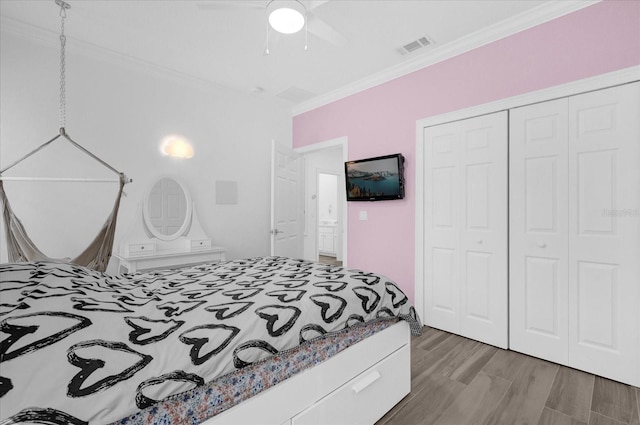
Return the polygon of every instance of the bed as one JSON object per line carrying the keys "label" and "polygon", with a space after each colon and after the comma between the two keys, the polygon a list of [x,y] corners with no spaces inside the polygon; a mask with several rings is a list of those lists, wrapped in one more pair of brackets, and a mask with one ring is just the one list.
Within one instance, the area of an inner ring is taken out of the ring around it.
{"label": "bed", "polygon": [[43,262],[0,265],[0,416],[2,425],[15,423],[84,424],[254,424],[373,423],[410,391],[409,334],[420,334],[421,322],[405,294],[391,280],[376,274],[285,257],[261,257],[177,269],[119,275],[100,273],[76,265]]}

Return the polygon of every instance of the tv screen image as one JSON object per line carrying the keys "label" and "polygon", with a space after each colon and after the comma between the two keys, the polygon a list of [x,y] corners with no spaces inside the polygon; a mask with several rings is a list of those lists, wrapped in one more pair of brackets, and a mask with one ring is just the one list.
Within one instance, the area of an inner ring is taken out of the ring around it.
{"label": "tv screen image", "polygon": [[347,201],[370,201],[404,199],[404,157],[400,154],[390,155],[345,162],[345,177],[347,196]]}

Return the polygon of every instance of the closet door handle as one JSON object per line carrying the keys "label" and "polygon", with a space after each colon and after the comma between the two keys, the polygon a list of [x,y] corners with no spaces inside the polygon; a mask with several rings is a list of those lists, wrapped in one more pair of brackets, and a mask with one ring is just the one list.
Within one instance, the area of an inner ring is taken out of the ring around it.
{"label": "closet door handle", "polygon": [[482,244],[483,243],[483,239],[478,239],[477,242],[478,244]]}
{"label": "closet door handle", "polygon": [[546,246],[546,243],[541,241],[540,241],[537,243],[538,247],[543,248],[547,247]]}

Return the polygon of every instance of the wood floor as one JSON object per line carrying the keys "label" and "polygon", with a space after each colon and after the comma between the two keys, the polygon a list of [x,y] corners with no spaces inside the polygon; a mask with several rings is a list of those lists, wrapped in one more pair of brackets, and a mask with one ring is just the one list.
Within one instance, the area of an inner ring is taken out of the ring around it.
{"label": "wood floor", "polygon": [[319,255],[319,259],[318,262],[325,264],[337,266],[342,266],[342,261],[337,261],[336,257],[323,255]]}
{"label": "wood floor", "polygon": [[514,424],[547,425],[640,425],[640,389],[518,353],[504,350],[442,331],[425,327],[422,336],[412,338],[412,392],[381,419],[376,425],[455,425],[476,424],[507,425]]}

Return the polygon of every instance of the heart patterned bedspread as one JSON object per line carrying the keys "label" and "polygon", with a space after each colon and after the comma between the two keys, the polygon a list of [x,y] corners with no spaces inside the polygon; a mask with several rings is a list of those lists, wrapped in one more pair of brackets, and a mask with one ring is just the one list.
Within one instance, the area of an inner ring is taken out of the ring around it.
{"label": "heart patterned bedspread", "polygon": [[420,320],[406,296],[393,282],[381,275],[282,257],[260,257],[181,269],[119,275],[101,273],[71,264],[42,263],[0,264],[0,413],[3,424],[30,422],[57,424],[107,423],[118,420],[171,395],[181,393],[230,372],[323,335],[365,322],[399,318],[408,321],[414,334],[420,334]]}

